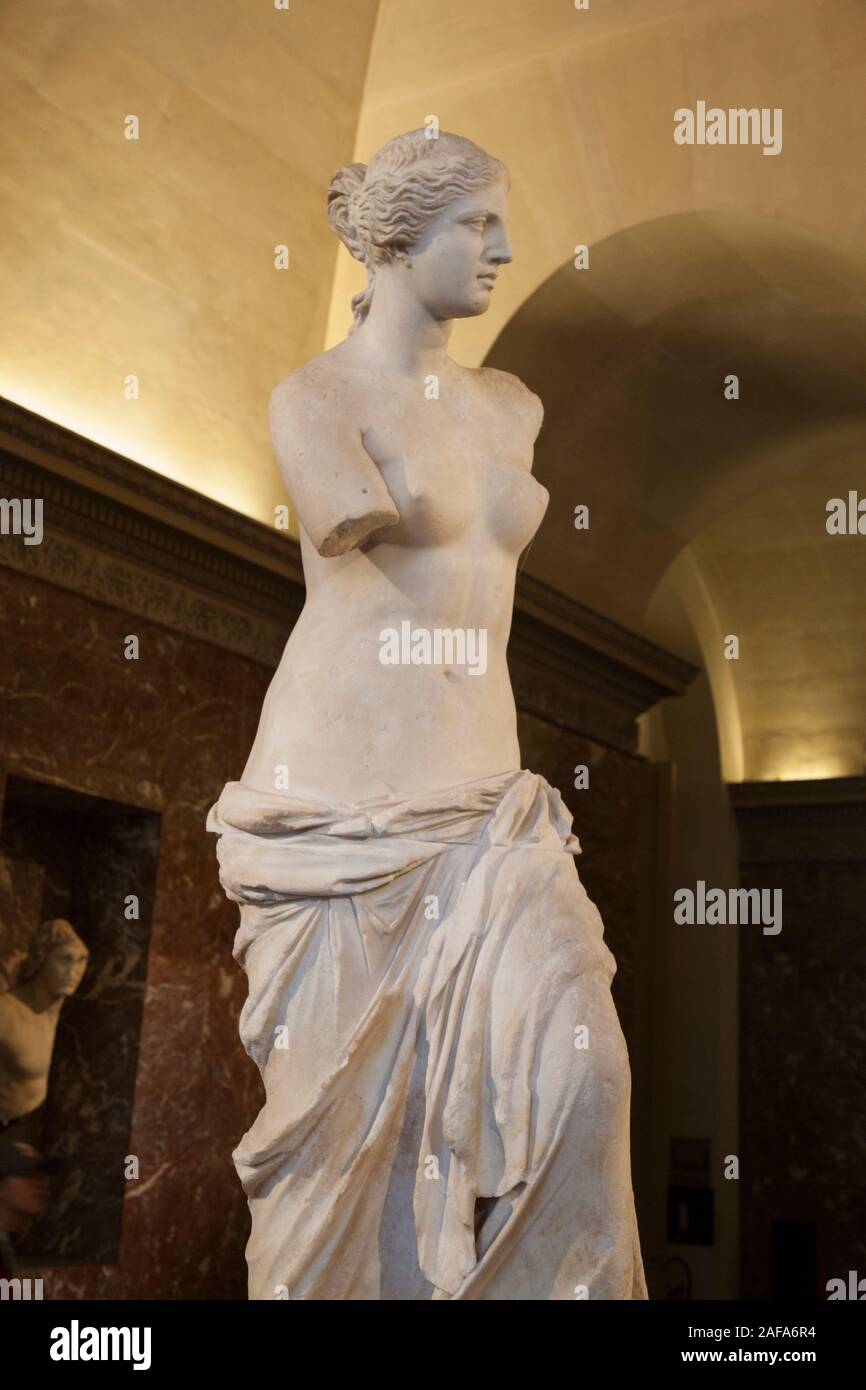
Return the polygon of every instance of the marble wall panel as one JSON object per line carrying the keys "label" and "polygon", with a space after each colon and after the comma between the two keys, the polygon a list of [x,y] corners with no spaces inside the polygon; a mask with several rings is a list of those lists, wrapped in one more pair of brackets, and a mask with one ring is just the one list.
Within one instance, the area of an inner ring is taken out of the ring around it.
{"label": "marble wall panel", "polygon": [[[259,1076],[239,1045],[236,1025],[245,994],[245,980],[230,958],[238,910],[224,899],[217,880],[213,838],[204,832],[205,815],[225,781],[241,775],[270,675],[267,667],[0,566],[0,643],[5,711],[2,759],[7,777],[50,783],[162,816],[128,1153],[140,1159],[140,1179],[124,1183],[122,1235],[116,1263],[99,1258],[41,1268],[47,1297],[168,1298],[242,1298],[245,1292],[246,1205],[229,1156],[260,1106]],[[100,1043],[107,1058],[123,1054],[131,1024],[120,1003],[124,982],[114,981],[117,1002]],[[125,884],[113,882],[108,849],[100,867],[98,853],[80,868],[102,887],[96,897],[111,903]],[[134,632],[140,639],[139,661],[124,660],[124,638]],[[85,1120],[85,1133],[105,1120],[105,1105]]]}
{"label": "marble wall panel", "polygon": [[[866,1123],[860,1103],[866,1062],[866,962],[862,944],[866,934],[866,778],[784,785],[788,803],[737,809],[743,887],[782,890],[782,931],[764,936],[759,925],[740,929],[741,1039],[740,1043],[742,1258],[743,1298],[760,1299],[788,1294],[826,1299],[828,1280],[866,1269]],[[792,1289],[782,1254],[786,1238],[805,1242],[799,1285]],[[859,791],[859,800],[838,801],[845,786]],[[793,804],[799,787],[805,804]]]}

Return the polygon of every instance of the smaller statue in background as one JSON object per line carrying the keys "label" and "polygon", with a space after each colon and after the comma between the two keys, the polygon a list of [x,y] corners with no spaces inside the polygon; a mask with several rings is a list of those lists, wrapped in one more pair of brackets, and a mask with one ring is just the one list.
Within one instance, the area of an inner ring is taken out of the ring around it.
{"label": "smaller statue in background", "polygon": [[41,924],[34,934],[27,957],[22,964],[14,988],[0,994],[0,1127],[6,1127],[36,1110],[45,1101],[58,1021],[64,1002],[78,989],[87,967],[89,951],[70,923],[63,919],[50,919]]}

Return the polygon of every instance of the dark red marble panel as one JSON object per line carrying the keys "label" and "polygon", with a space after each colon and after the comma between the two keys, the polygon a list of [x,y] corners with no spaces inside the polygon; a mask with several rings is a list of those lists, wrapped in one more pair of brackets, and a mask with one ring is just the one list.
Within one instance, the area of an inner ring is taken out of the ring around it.
{"label": "dark red marble panel", "polygon": [[[241,776],[270,675],[264,666],[8,569],[0,567],[0,646],[5,703],[3,758],[5,771],[162,812],[160,847],[139,1045],[130,1151],[140,1161],[140,1178],[125,1184],[120,1255],[117,1265],[40,1268],[47,1298],[244,1298],[246,1290],[244,1250],[248,1227],[246,1203],[229,1156],[260,1106],[260,1078],[240,1046],[236,1030],[246,982],[230,956],[239,913],[218,887],[213,837],[204,832],[205,815],[226,781]],[[89,1125],[109,1122],[110,1097],[96,1091]],[[141,651],[137,662],[124,659],[124,638],[137,634]]]}

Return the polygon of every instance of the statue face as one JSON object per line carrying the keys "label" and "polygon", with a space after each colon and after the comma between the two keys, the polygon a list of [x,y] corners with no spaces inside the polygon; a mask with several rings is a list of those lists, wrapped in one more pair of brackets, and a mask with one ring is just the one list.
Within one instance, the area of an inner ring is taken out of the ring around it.
{"label": "statue face", "polygon": [[88,952],[71,940],[55,946],[46,959],[41,976],[50,993],[56,996],[66,996],[74,994],[80,984],[86,969],[88,958]]}
{"label": "statue face", "polygon": [[419,241],[407,254],[411,287],[419,301],[433,317],[442,320],[480,315],[488,308],[499,267],[513,259],[507,232],[507,195],[504,181],[498,181],[476,192],[461,196],[432,218]]}

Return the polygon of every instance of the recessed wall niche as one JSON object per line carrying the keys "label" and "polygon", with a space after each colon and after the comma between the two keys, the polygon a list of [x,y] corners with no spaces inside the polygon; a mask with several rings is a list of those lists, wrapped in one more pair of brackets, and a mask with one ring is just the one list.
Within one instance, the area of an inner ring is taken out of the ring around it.
{"label": "recessed wall niche", "polygon": [[[16,1126],[14,1131],[61,1161],[49,1209],[19,1244],[20,1257],[29,1265],[114,1264],[118,1261],[124,1189],[124,1159],[128,1153],[159,846],[159,814],[25,777],[9,776],[5,783],[0,840],[5,885],[41,883],[41,890],[5,913],[0,949],[16,953],[11,972],[18,970],[25,932],[50,918],[67,918],[90,951],[87,969],[78,991],[67,1000],[60,1014],[45,1102]],[[137,917],[127,915],[130,894],[138,898]]]}

